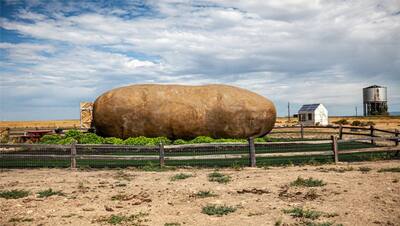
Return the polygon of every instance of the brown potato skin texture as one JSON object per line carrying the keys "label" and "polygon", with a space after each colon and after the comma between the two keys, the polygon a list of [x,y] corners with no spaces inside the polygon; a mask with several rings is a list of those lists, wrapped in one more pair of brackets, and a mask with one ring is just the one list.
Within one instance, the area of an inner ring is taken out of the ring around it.
{"label": "brown potato skin texture", "polygon": [[270,132],[275,124],[276,116],[276,110],[274,104],[269,100],[257,94],[241,88],[225,85],[210,85],[196,86],[143,84],[144,85],[134,85],[113,89],[99,96],[94,103],[93,116],[93,123],[97,133],[102,136],[125,138],[141,136],[152,137],[164,136],[173,139],[189,139],[199,136],[209,136],[215,138],[243,138],[263,136]]}

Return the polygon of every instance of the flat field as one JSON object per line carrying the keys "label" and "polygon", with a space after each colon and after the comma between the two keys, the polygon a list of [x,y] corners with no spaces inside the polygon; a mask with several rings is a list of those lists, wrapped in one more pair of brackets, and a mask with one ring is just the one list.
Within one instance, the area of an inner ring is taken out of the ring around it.
{"label": "flat field", "polygon": [[[0,128],[58,128],[56,127],[65,128],[75,128],[73,127],[80,128],[80,123],[79,119],[71,119],[69,120],[55,120],[33,121],[0,121]],[[375,123],[377,128],[388,129],[400,129],[400,116],[385,116],[363,117],[349,117],[333,116],[328,118],[331,124],[336,121],[343,119],[345,119],[351,123],[356,120],[363,122],[371,121]],[[287,117],[278,117],[276,122],[276,126],[292,125],[298,122],[296,118],[291,118],[291,122],[287,122]]]}
{"label": "flat field", "polygon": [[0,121],[0,128],[52,128],[79,128],[80,126],[80,120],[78,119],[72,119],[68,120],[53,120],[33,121]]}
{"label": "flat field", "polygon": [[[108,225],[112,224],[133,225],[277,225],[311,225],[311,222],[327,225],[400,225],[400,160],[385,161],[369,162],[333,165],[234,169],[230,168],[220,169],[219,173],[229,177],[224,184],[209,180],[209,174],[215,170],[190,168],[159,172],[146,172],[135,169],[73,171],[66,169],[17,169],[0,171],[0,197],[6,190],[23,189],[30,193],[20,199],[10,199],[0,198],[0,225]],[[315,180],[305,181],[297,180],[299,176],[304,179],[311,177]],[[48,192],[37,193],[50,188],[53,192]],[[383,169],[391,169],[390,172],[379,172]],[[225,205],[225,208],[217,208]]]}

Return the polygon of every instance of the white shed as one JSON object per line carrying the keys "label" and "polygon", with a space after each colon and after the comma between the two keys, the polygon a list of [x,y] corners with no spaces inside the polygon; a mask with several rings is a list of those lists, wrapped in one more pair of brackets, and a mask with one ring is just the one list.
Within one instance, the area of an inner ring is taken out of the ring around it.
{"label": "white shed", "polygon": [[321,104],[307,104],[302,106],[298,112],[299,122],[304,125],[308,126],[315,125],[319,125],[324,126],[328,125],[328,110]]}

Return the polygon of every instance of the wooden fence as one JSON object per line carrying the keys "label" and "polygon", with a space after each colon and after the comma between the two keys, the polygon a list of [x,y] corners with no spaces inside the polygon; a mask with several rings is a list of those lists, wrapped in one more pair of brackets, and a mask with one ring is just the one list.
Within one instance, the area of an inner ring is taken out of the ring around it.
{"label": "wooden fence", "polygon": [[[110,145],[87,145],[83,144],[59,145],[31,144],[0,144],[0,162],[10,160],[39,158],[48,161],[59,159],[70,160],[70,167],[74,169],[77,168],[77,160],[107,160],[111,161],[120,160],[134,160],[145,161],[147,160],[158,161],[160,166],[164,166],[169,161],[196,160],[234,159],[248,159],[248,166],[252,167],[256,167],[256,158],[288,157],[305,156],[309,157],[314,156],[331,156],[337,164],[340,160],[340,155],[347,154],[362,153],[395,152],[397,156],[400,150],[399,141],[399,137],[392,137],[388,138],[380,137],[374,137],[350,139],[339,139],[335,136],[331,136],[331,140],[309,141],[281,142],[255,143],[253,138],[249,138],[247,144],[235,143],[170,145],[148,146]],[[325,144],[331,144],[331,150],[321,150],[286,152],[256,153],[256,147],[267,147],[273,145],[303,145],[306,144],[312,145]],[[348,150],[340,150],[340,144],[351,142],[362,142],[377,141],[382,140],[391,142],[394,146],[384,146],[364,148],[359,148]],[[177,153],[186,151],[189,149],[198,149],[200,154],[202,149],[211,148],[216,151],[212,154],[202,155],[201,154],[186,156],[166,156],[165,153]],[[220,153],[219,150],[232,150],[234,149],[247,150],[247,153]],[[129,150],[128,155],[120,155],[112,154],[113,150]],[[77,150],[90,150],[94,149],[99,150],[96,154],[83,152],[78,154]],[[43,151],[39,153],[33,151],[38,149]],[[107,151],[111,154],[100,154]]]}

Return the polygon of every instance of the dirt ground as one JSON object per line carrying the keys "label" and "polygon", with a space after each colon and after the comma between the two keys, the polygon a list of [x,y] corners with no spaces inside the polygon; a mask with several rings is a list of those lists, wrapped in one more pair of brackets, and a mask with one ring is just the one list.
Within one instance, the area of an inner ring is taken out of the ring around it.
{"label": "dirt ground", "polygon": [[[66,169],[17,169],[0,171],[0,191],[16,189],[25,189],[31,192],[27,197],[16,199],[8,199],[0,198],[0,225],[105,225],[115,222],[111,215],[122,216],[133,216],[120,223],[127,225],[273,225],[281,221],[283,225],[293,225],[311,221],[315,223],[328,222],[345,225],[400,225],[400,172],[377,172],[383,168],[400,167],[400,160],[356,163],[344,163],[336,165],[277,167],[266,168],[220,169],[219,173],[231,176],[231,181],[226,184],[208,181],[208,174],[213,172],[213,169],[182,169],[160,172],[146,172],[135,169],[73,171]],[[223,216],[210,216],[202,213],[202,208],[208,204],[214,204],[232,206],[236,211]],[[282,210],[299,207],[325,213],[317,219],[295,218]],[[298,187],[289,185],[299,177],[321,179],[327,185],[319,187]],[[49,188],[58,191],[62,191],[63,195],[55,195],[40,199],[36,193]],[[211,191],[218,196],[202,198],[195,195],[198,191]],[[170,180],[173,176],[180,173],[191,174],[192,177],[180,180]]]}

